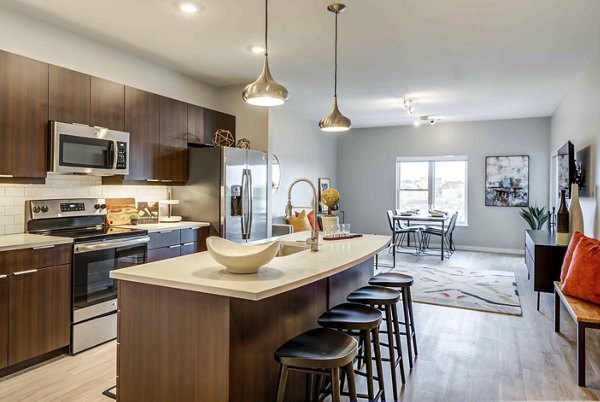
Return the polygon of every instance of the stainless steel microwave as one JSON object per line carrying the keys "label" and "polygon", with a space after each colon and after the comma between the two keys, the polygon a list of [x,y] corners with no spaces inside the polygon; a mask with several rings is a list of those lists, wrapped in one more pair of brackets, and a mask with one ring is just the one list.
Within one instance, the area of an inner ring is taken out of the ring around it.
{"label": "stainless steel microwave", "polygon": [[91,127],[86,125],[51,122],[50,135],[51,150],[50,171],[60,173],[72,173],[96,175],[127,175],[129,171],[129,143],[130,133],[117,131],[99,127]]}

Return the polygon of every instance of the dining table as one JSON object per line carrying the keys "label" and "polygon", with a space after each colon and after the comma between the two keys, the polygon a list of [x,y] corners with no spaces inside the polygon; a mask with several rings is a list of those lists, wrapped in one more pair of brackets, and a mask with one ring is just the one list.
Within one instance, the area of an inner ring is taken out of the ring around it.
{"label": "dining table", "polygon": [[[444,214],[443,216],[426,214],[417,214],[397,214],[393,216],[394,227],[396,227],[396,223],[400,221],[405,221],[410,226],[411,222],[428,223],[439,225],[442,231],[441,242],[441,260],[444,261],[444,254],[445,238],[444,234],[448,226],[447,224],[451,218],[451,214]],[[392,238],[393,244],[393,267],[396,267],[396,238],[397,234],[394,229]],[[410,246],[410,237],[408,237],[408,246]]]}

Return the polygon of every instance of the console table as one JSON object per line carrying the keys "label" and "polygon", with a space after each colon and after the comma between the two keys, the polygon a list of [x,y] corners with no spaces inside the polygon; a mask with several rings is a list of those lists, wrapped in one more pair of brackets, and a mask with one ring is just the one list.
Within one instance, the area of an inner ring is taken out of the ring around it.
{"label": "console table", "polygon": [[554,293],[554,281],[559,281],[562,264],[567,249],[567,245],[556,245],[556,234],[548,232],[547,230],[525,230],[525,261],[528,272],[528,279],[533,277],[533,283],[534,291],[538,292],[537,297],[537,309],[539,312],[540,298],[540,292]]}

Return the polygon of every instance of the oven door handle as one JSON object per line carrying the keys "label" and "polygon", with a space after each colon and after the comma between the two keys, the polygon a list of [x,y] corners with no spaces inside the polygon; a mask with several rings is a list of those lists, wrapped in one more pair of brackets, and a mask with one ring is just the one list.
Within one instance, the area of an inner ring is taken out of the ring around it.
{"label": "oven door handle", "polygon": [[119,248],[128,246],[141,245],[146,244],[150,241],[150,237],[147,236],[138,238],[126,240],[112,240],[101,242],[85,244],[76,244],[74,247],[74,254],[78,254],[97,251],[102,250],[114,248]]}

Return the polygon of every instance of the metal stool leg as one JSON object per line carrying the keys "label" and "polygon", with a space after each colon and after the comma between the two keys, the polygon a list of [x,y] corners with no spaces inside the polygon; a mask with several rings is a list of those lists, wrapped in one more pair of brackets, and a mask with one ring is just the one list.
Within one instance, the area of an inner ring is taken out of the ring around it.
{"label": "metal stool leg", "polygon": [[288,373],[288,369],[286,365],[281,365],[280,370],[280,374],[278,386],[276,402],[283,402],[284,400],[285,391]]}

